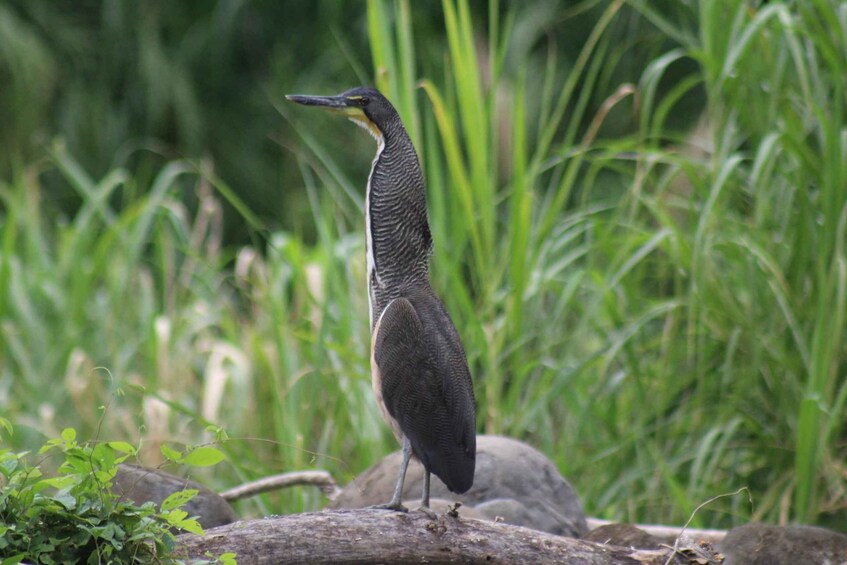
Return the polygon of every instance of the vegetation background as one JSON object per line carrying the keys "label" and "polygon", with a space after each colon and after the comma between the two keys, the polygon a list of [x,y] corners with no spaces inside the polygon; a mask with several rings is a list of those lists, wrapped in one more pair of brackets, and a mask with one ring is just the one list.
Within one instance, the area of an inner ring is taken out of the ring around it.
{"label": "vegetation background", "polygon": [[[336,93],[358,84],[377,84],[399,108],[426,167],[434,242],[433,280],[463,336],[475,379],[480,431],[525,439],[551,457],[575,486],[590,514],[616,520],[683,523],[702,502],[746,486],[746,493],[718,498],[696,512],[693,525],[721,527],[756,520],[843,526],[847,521],[847,345],[844,328],[847,305],[847,2],[718,0],[467,1],[161,2],[6,0],[0,10],[0,415],[16,425],[2,447],[28,448],[72,425],[82,438],[129,441],[140,445],[143,465],[161,464],[161,446],[219,441],[210,425],[226,429],[228,462],[193,476],[217,489],[281,471],[323,467],[345,482],[397,446],[375,409],[371,393],[362,211],[365,181],[375,147],[364,133],[339,119],[286,104],[284,93]],[[318,492],[291,490],[240,503],[245,517],[319,508]]]}

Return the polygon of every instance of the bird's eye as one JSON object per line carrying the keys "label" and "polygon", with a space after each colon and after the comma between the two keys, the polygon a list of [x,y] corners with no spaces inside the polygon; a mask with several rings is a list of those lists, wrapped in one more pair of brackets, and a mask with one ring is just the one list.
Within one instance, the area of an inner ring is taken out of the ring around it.
{"label": "bird's eye", "polygon": [[361,97],[359,100],[360,105],[363,106],[364,106],[368,105],[370,101],[368,97]]}

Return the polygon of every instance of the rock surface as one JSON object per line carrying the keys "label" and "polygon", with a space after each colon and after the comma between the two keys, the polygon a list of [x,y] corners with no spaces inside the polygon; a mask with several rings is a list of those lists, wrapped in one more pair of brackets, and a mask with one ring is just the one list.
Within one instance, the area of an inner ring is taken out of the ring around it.
{"label": "rock surface", "polygon": [[639,549],[659,549],[664,545],[669,545],[673,544],[673,540],[662,539],[652,535],[637,527],[629,524],[617,523],[611,524],[603,525],[588,532],[582,539],[598,543],[623,547],[629,547]]}
{"label": "rock surface", "polygon": [[158,470],[133,465],[121,464],[113,481],[112,491],[117,495],[125,497],[140,505],[150,500],[159,505],[172,493],[188,489],[196,489],[200,492],[182,507],[191,516],[197,516],[199,524],[204,528],[210,528],[235,522],[238,518],[231,506],[217,493],[195,482]]}
{"label": "rock surface", "polygon": [[[431,497],[461,502],[466,507],[470,507],[492,520],[500,518],[505,522],[563,536],[580,537],[588,531],[583,509],[575,492],[548,458],[529,445],[513,439],[497,436],[477,436],[476,479],[470,491],[461,495],[452,494],[436,476],[431,477]],[[333,508],[360,508],[388,502],[392,495],[399,471],[401,456],[399,451],[384,458],[347,485],[328,507]],[[403,493],[404,500],[420,499],[424,467],[414,460],[409,466]]]}
{"label": "rock surface", "polygon": [[748,524],[731,529],[718,547],[725,557],[724,565],[841,565],[847,563],[847,535],[823,528],[807,526],[771,526],[760,524]]}

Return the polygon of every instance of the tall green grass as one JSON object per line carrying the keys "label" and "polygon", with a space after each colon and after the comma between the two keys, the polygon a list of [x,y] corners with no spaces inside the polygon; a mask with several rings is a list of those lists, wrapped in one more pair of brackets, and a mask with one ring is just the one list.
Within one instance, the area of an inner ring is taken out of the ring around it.
{"label": "tall green grass", "polygon": [[[368,307],[358,283],[364,275],[364,252],[361,238],[338,237],[331,198],[316,195],[314,222],[326,238],[313,250],[289,234],[272,234],[264,255],[252,247],[229,251],[222,247],[221,201],[243,206],[203,163],[179,160],[163,167],[147,191],[135,185],[125,171],[116,170],[97,182],[91,179],[62,147],[56,147],[42,169],[57,174],[83,197],[84,205],[74,219],[62,220],[40,194],[39,169],[0,186],[3,201],[2,314],[0,367],[3,415],[19,426],[10,441],[27,446],[74,423],[86,437],[140,442],[143,464],[162,464],[161,444],[216,442],[218,433],[208,424],[223,425],[232,441],[224,444],[233,466],[197,478],[218,486],[286,470],[325,466],[345,480],[384,450],[384,430],[370,403],[368,323],[357,315]],[[307,491],[284,493],[251,503],[263,507],[248,512],[292,511],[320,505],[320,494]],[[192,191],[201,203],[193,215],[181,202]]]}
{"label": "tall green grass", "polygon": [[[775,4],[756,8],[745,2],[701,3],[691,19],[674,21],[645,2],[584,3],[580,8],[598,10],[597,23],[565,74],[552,59],[542,79],[505,65],[516,17],[492,0],[486,30],[472,24],[467,2],[442,1],[447,36],[445,76],[421,79],[424,102],[414,106],[408,78],[415,66],[396,39],[414,37],[405,2],[368,4],[378,84],[396,101],[407,123],[425,124],[423,145],[436,243],[433,277],[462,330],[476,376],[483,430],[529,438],[555,457],[561,468],[576,479],[600,464],[604,472],[579,485],[590,507],[626,518],[682,519],[702,501],[727,490],[749,485],[754,505],[739,498],[725,502],[706,522],[732,522],[750,517],[815,521],[821,512],[843,516],[844,480],[832,472],[843,457],[845,372],[844,228],[847,217],[844,102],[845,4]],[[609,80],[622,57],[619,25],[637,12],[676,40],[657,54],[636,85]],[[701,125],[689,138],[668,125],[696,92],[706,93]],[[602,138],[603,120],[619,106],[637,111],[638,129],[626,138]],[[689,75],[671,74],[689,60],[697,64]]]}
{"label": "tall green grass", "polygon": [[[702,501],[746,485],[752,495],[721,498],[697,514],[695,525],[724,526],[749,519],[837,524],[845,518],[845,248],[847,218],[846,3],[773,3],[763,6],[732,0],[659,11],[651,1],[582,2],[550,22],[529,19],[521,7],[490,1],[485,22],[475,21],[465,0],[443,0],[444,47],[422,42],[411,2],[372,0],[366,6],[375,82],[396,104],[425,163],[434,240],[433,281],[461,332],[475,379],[480,431],[524,438],[549,455],[574,484],[590,513],[613,519],[683,523]],[[231,465],[206,478],[214,486],[284,470],[323,466],[345,481],[397,446],[375,409],[370,388],[361,178],[349,178],[340,155],[308,127],[323,118],[289,111],[279,104],[303,143],[296,155],[318,242],[309,246],[293,233],[269,233],[204,162],[174,161],[161,168],[148,185],[121,168],[94,180],[61,145],[0,184],[2,255],[0,259],[0,413],[48,436],[73,423],[85,434],[142,441],[147,464],[156,464],[159,443],[212,441],[206,423],[226,427]],[[220,204],[235,206],[268,241],[266,249],[223,247]],[[291,491],[245,503],[245,513],[299,511],[322,503],[314,491]],[[40,192],[47,177],[74,190],[84,205],[72,218],[60,216]],[[539,38],[568,34],[588,13],[595,23],[572,60]],[[652,61],[637,80],[624,80],[627,58],[635,48],[651,53]],[[678,129],[694,100],[706,101],[689,130]],[[363,146],[372,140],[339,119],[334,125]],[[648,38],[626,35],[635,22],[655,30]],[[623,135],[610,122],[622,119],[635,125]],[[193,213],[182,203],[188,194],[200,203]],[[24,442],[27,430],[20,426],[15,441]]]}

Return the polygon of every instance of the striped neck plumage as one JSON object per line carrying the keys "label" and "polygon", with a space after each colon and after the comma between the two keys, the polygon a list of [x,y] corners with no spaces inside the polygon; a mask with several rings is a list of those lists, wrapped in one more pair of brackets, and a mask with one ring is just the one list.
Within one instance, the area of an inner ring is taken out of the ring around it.
{"label": "striped neck plumage", "polygon": [[428,224],[424,178],[414,147],[399,118],[379,129],[372,124],[354,120],[376,138],[378,147],[368,180],[366,199],[366,230],[370,320],[372,329],[387,303],[418,285],[428,284],[428,265],[432,247],[431,233]]}

